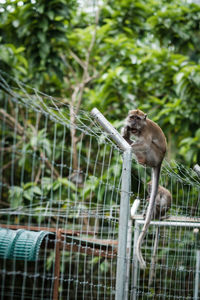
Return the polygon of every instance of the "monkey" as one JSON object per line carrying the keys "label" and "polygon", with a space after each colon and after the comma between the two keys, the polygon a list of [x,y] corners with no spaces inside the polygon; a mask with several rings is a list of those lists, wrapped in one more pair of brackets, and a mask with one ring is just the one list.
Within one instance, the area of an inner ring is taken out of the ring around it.
{"label": "monkey", "polygon": [[[147,118],[147,113],[146,115],[142,110],[137,109],[129,111],[127,118],[125,120],[125,124],[122,129],[121,133],[124,139],[130,144],[135,155],[140,165],[141,164],[152,168],[152,188],[148,207],[146,215],[145,222],[137,242],[136,249],[136,254],[141,268],[144,269],[146,268],[146,264],[142,256],[141,249],[141,245],[149,226],[153,212],[154,208],[155,200],[157,193],[159,181],[161,166],[163,160],[166,152],[167,144],[165,136],[162,130],[156,123],[151,120]],[[130,140],[133,135],[135,137],[135,141]]]}
{"label": "monkey", "polygon": [[[152,218],[155,219],[162,220],[166,218],[167,218],[167,213],[171,206],[172,200],[172,196],[170,192],[165,188],[163,186],[159,185],[158,187],[158,191],[155,200],[155,205],[153,209],[153,211]],[[154,246],[153,251],[151,262],[151,265],[149,275],[149,288],[152,285],[155,272],[156,256],[159,238],[160,229],[159,225],[156,229]],[[152,187],[152,183],[151,181],[147,183],[148,187],[148,195],[150,196]],[[150,198],[145,199],[149,201]],[[145,214],[143,216],[145,219]]]}
{"label": "monkey", "polygon": [[[159,185],[158,187],[158,191],[155,200],[155,204],[153,209],[152,218],[153,219],[157,219],[161,220],[166,218],[166,214],[170,207],[171,207],[172,197],[171,193],[165,188],[163,186]],[[151,181],[147,183],[148,188],[147,189],[149,197],[145,200],[148,202],[150,201],[150,196],[152,188],[152,181]],[[144,214],[143,216],[145,219],[146,214]]]}

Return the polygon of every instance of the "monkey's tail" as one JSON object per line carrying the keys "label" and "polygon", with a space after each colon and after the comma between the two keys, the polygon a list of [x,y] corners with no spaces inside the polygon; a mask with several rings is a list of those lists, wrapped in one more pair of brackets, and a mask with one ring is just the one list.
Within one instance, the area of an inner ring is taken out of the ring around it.
{"label": "monkey's tail", "polygon": [[149,202],[149,206],[148,206],[146,215],[145,222],[143,226],[142,230],[138,239],[136,247],[136,254],[141,268],[144,269],[146,268],[146,264],[143,258],[141,250],[141,246],[144,238],[146,234],[148,228],[151,221],[152,216],[153,212],[153,208],[155,204],[155,199],[157,194],[159,182],[159,180],[161,165],[158,166],[153,168],[152,169],[152,188]]}

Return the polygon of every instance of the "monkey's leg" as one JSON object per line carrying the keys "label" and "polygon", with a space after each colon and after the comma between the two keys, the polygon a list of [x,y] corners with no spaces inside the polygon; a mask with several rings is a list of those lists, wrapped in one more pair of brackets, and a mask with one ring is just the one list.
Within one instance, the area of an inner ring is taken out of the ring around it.
{"label": "monkey's leg", "polygon": [[158,165],[158,161],[162,161],[162,160],[164,156],[164,152],[163,154],[154,143],[153,144],[152,142],[150,147],[146,152],[146,164],[151,167],[156,167]]}
{"label": "monkey's leg", "polygon": [[134,153],[137,158],[138,162],[143,165],[146,165],[146,158],[148,147],[144,147],[144,144],[142,143],[133,142],[131,145],[132,148]]}

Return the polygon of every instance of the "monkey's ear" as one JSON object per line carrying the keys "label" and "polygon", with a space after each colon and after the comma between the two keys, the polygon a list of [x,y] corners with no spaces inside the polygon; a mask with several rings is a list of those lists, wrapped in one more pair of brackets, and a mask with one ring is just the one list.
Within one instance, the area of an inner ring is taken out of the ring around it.
{"label": "monkey's ear", "polygon": [[144,120],[146,120],[147,116],[147,114],[144,115]]}

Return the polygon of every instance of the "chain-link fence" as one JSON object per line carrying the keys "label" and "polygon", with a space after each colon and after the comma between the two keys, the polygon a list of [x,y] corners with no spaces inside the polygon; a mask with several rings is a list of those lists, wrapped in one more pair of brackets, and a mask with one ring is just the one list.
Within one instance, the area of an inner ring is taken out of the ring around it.
{"label": "chain-link fence", "polygon": [[[2,73],[0,80],[1,89],[0,96],[1,143],[0,148],[0,273],[1,280],[0,291],[0,299],[124,299],[198,299],[199,279],[199,180],[195,172],[175,162],[164,162],[161,175],[160,183],[170,191],[173,197],[172,206],[166,219],[162,221],[153,221],[143,244],[142,251],[147,262],[147,268],[140,271],[134,251],[143,220],[142,214],[145,209],[147,196],[146,185],[150,177],[151,170],[138,165],[134,159],[131,167],[131,154],[128,148],[120,146],[120,135],[110,129],[105,132],[107,124],[103,129],[87,111],[76,112],[76,108],[68,105],[61,99],[55,99],[25,85]],[[140,206],[133,219],[129,218],[131,206],[136,199],[140,199]],[[157,248],[155,248],[156,235],[158,237]],[[132,183],[130,191],[130,176]]]}

